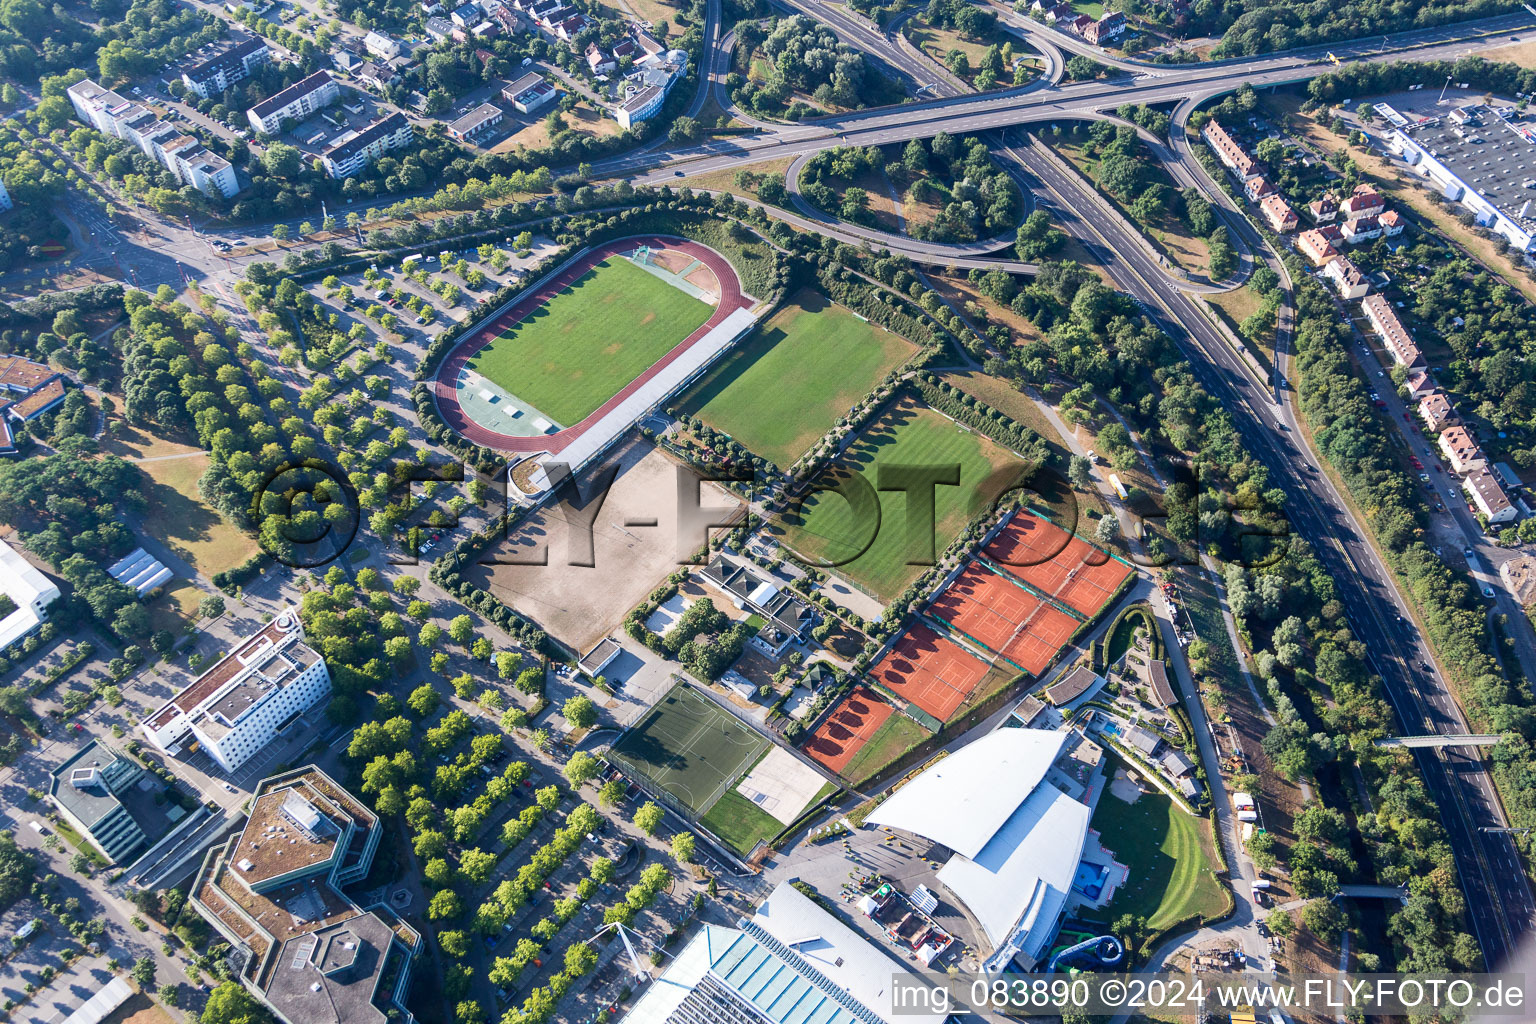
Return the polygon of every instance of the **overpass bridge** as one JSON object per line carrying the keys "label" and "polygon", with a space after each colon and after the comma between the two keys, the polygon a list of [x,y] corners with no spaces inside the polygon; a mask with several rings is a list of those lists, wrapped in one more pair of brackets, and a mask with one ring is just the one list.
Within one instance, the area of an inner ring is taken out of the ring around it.
{"label": "overpass bridge", "polygon": [[1495,734],[1432,734],[1415,736],[1385,737],[1376,740],[1375,745],[1379,747],[1432,748],[1471,746],[1493,746],[1500,742],[1503,736]]}

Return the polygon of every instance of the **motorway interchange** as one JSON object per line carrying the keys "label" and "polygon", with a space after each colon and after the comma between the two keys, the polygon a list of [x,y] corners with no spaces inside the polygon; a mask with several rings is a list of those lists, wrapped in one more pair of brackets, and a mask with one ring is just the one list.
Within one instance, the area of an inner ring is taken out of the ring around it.
{"label": "motorway interchange", "polygon": [[[1046,57],[1046,75],[1029,86],[972,94],[936,64],[845,9],[804,0],[789,5],[827,23],[847,42],[887,65],[933,99],[790,124],[756,121],[754,133],[672,150],[655,144],[592,165],[592,179],[684,186],[692,175],[811,155],[834,145],[887,145],[939,134],[983,134],[1026,193],[1105,265],[1113,280],[1180,344],[1205,386],[1232,411],[1248,449],[1260,457],[1286,495],[1291,522],[1312,544],[1337,582],[1353,630],[1372,651],[1405,735],[1471,732],[1387,568],[1300,431],[1294,393],[1281,382],[1288,372],[1284,311],[1273,378],[1266,378],[1211,324],[1178,278],[1107,203],[1019,128],[1070,120],[1110,119],[1122,104],[1174,104],[1173,146],[1153,146],[1179,185],[1197,188],[1222,209],[1244,252],[1244,269],[1266,261],[1286,280],[1284,267],[1194,157],[1183,129],[1194,109],[1245,84],[1258,88],[1304,81],[1329,69],[1325,53],[1344,61],[1455,58],[1536,26],[1527,13],[1349,43],[1206,64],[1156,65],[1107,60],[1097,49],[1021,18],[1008,22]],[[1453,843],[1474,930],[1490,966],[1501,964],[1536,924],[1536,907],[1511,836],[1495,830],[1507,824],[1482,761],[1466,749],[1417,749],[1416,755]],[[772,213],[797,226],[888,249],[921,264],[1031,269],[1009,258],[989,256],[1012,240],[964,246],[924,242],[844,223],[829,224],[804,208]],[[207,244],[225,232],[196,233],[164,222],[153,227],[158,243],[137,268],[140,285],[164,278],[167,262],[223,291],[254,257],[230,259]],[[705,35],[706,59],[693,113],[713,94],[730,110],[724,87],[732,39],[719,25],[718,4],[712,4]],[[1106,80],[1063,83],[1064,52],[1089,52],[1119,72]],[[97,230],[87,245],[117,247],[110,230]],[[1536,638],[1527,638],[1526,652],[1536,652]]]}

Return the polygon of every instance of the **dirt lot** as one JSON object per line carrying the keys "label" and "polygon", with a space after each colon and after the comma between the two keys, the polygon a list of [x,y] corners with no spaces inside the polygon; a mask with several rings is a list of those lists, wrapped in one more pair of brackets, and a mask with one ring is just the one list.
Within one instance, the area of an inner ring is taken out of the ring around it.
{"label": "dirt lot", "polygon": [[[691,473],[643,440],[631,440],[603,459],[602,465],[618,464],[618,472],[605,498],[596,489],[597,470],[584,473],[580,486],[585,502],[579,510],[563,504],[543,509],[515,530],[504,542],[487,550],[485,560],[500,559],[502,564],[475,566],[468,574],[471,581],[486,588],[568,646],[583,651],[619,626],[625,613],[638,603],[703,542],[697,535],[680,540],[678,475]],[[706,509],[735,506],[735,500],[714,484],[700,485],[698,504]],[[591,557],[585,554],[585,530],[575,526],[590,519]],[[589,561],[591,565],[571,565],[571,561]]]}

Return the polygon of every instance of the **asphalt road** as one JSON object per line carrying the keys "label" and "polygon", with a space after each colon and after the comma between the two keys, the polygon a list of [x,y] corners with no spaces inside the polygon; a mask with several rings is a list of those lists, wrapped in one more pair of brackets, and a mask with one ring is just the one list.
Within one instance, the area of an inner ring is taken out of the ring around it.
{"label": "asphalt road", "polygon": [[[1163,286],[1163,271],[1105,210],[1101,201],[1037,152],[1029,160],[1031,172],[1102,241],[1099,254],[1122,290],[1138,299],[1184,349],[1203,384],[1230,410],[1248,449],[1267,466],[1272,482],[1284,489],[1291,527],[1308,539],[1336,582],[1353,630],[1369,650],[1405,734],[1470,732],[1444,678],[1431,667],[1432,661],[1384,565],[1309,450],[1297,440],[1296,411],[1289,402],[1281,405],[1183,291]],[[1500,964],[1536,922],[1536,908],[1511,837],[1479,830],[1506,824],[1486,771],[1474,754],[1456,749],[1414,752],[1450,837],[1476,935],[1489,965]]]}

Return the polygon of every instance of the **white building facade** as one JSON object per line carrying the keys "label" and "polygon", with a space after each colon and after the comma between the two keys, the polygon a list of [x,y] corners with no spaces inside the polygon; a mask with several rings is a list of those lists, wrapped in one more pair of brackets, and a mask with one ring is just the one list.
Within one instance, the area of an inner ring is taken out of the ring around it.
{"label": "white building facade", "polygon": [[276,738],[281,731],[331,693],[331,678],[323,658],[304,643],[304,631],[296,610],[288,609],[139,724],[142,732],[157,748],[173,756],[195,743],[227,772],[233,772]]}
{"label": "white building facade", "polygon": [[322,70],[281,91],[248,111],[248,118],[253,128],[267,134],[276,134],[280,132],[285,121],[291,118],[296,121],[302,121],[336,100],[339,96],[339,88],[328,72]]}
{"label": "white building facade", "polygon": [[1530,252],[1536,240],[1536,232],[1504,214],[1480,192],[1469,184],[1431,152],[1402,131],[1395,129],[1387,133],[1386,140],[1390,149],[1399,156],[1422,178],[1431,183],[1447,199],[1461,204],[1473,212],[1476,223],[1503,237],[1516,249],[1522,252]]}
{"label": "white building facade", "polygon": [[103,133],[127,141],[170,170],[181,182],[211,193],[216,192],[230,198],[239,191],[239,184],[232,165],[224,158],[210,151],[198,139],[172,123],[162,120],[151,110],[89,80],[84,80],[70,87],[67,92],[77,116]]}

